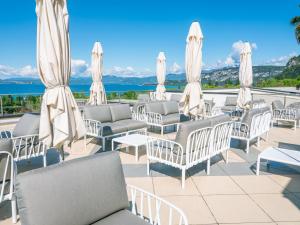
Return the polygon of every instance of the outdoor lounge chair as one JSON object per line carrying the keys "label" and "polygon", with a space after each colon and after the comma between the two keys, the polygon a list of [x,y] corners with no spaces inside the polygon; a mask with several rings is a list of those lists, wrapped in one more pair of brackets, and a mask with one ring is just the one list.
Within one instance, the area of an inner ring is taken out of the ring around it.
{"label": "outdoor lounge chair", "polygon": [[15,168],[15,165],[13,160],[12,151],[12,140],[8,138],[2,138],[4,139],[0,139],[0,203],[7,200],[11,201],[12,215],[12,219],[13,223],[16,223],[16,201],[14,193]]}
{"label": "outdoor lounge chair", "polygon": [[225,102],[224,106],[220,109],[224,112],[229,112],[229,113],[236,110],[237,106],[237,97],[235,97],[227,96]]}
{"label": "outdoor lounge chair", "polygon": [[295,108],[285,107],[283,103],[279,100],[276,100],[272,102],[273,117],[273,121],[277,121],[277,125],[279,121],[284,121],[291,122],[294,124],[294,128],[296,131],[297,123],[297,122],[300,123],[300,109]]}
{"label": "outdoor lounge chair", "polygon": [[102,141],[102,150],[105,151],[105,144],[107,139],[126,134],[140,131],[145,132],[147,131],[147,124],[144,122],[136,120],[132,118],[132,113],[128,104],[105,104],[107,105],[91,106],[85,106],[84,111],[84,118],[86,130],[87,131],[86,135],[91,137],[100,138]]}
{"label": "outdoor lounge chair", "polygon": [[264,107],[266,108],[247,110],[244,114],[240,122],[235,122],[233,127],[232,138],[240,140],[245,140],[246,142],[246,152],[249,153],[250,143],[251,140],[257,139],[258,146],[259,144],[260,139],[262,135],[267,134],[270,128],[271,124],[272,115],[271,111],[269,107]]}
{"label": "outdoor lounge chair", "polygon": [[148,140],[147,147],[147,171],[149,176],[150,170],[150,162],[159,162],[180,169],[182,172],[182,189],[185,185],[185,180],[186,170],[202,162],[207,161],[207,174],[210,174],[210,159],[214,156],[224,152],[226,152],[226,163],[228,159],[228,151],[230,148],[230,143],[232,128],[232,123],[228,115],[223,115],[203,120],[191,121],[181,123],[177,133],[175,141],[168,140],[160,138],[153,138]]}
{"label": "outdoor lounge chair", "polygon": [[[170,203],[150,193],[133,186],[127,185],[127,189],[120,159],[117,152],[107,152],[65,162],[44,168],[34,170],[18,175],[16,183],[16,192],[21,224],[26,225],[117,225],[144,225],[171,224],[188,225],[186,217],[182,211]],[[165,213],[161,212],[166,209]]]}
{"label": "outdoor lounge chair", "polygon": [[164,128],[166,127],[175,126],[177,130],[178,126],[178,125],[181,121],[181,119],[185,119],[179,112],[179,107],[177,102],[175,101],[157,101],[155,102],[150,102],[146,104],[145,105],[145,115],[147,123],[150,126],[159,127],[162,135],[164,134]]}
{"label": "outdoor lounge chair", "polygon": [[44,168],[47,164],[46,157],[46,147],[43,143],[39,141],[39,130],[40,116],[39,114],[27,113],[20,118],[13,131],[0,131],[0,138],[8,138],[12,139],[13,143],[13,149],[12,154],[15,161],[18,161],[35,157],[43,156],[43,162]]}
{"label": "outdoor lounge chair", "polygon": [[267,105],[264,99],[256,99],[258,100],[254,100],[249,103],[251,109],[262,108],[267,107]]}

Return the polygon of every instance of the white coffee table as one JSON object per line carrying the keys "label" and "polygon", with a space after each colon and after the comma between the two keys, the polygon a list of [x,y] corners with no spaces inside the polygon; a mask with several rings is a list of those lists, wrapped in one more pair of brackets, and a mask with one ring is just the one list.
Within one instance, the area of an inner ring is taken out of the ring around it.
{"label": "white coffee table", "polygon": [[259,175],[260,167],[260,163],[261,159],[264,159],[270,161],[278,162],[282,163],[296,166],[300,166],[300,151],[291,150],[287,149],[273,147],[269,147],[258,155],[256,171],[256,174]]}
{"label": "white coffee table", "polygon": [[140,146],[144,146],[147,144],[147,140],[152,137],[150,137],[146,135],[140,134],[129,134],[129,135],[118,137],[112,139],[112,151],[114,151],[114,143],[116,142],[130,146],[134,146],[135,148],[135,158],[137,162],[138,160],[138,149]]}

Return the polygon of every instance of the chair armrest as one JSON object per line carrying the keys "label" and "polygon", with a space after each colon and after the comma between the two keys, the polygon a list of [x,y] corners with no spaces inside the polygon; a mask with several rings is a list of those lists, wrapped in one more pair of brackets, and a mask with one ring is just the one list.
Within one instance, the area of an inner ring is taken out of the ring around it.
{"label": "chair armrest", "polygon": [[147,123],[154,124],[161,124],[162,122],[162,115],[158,113],[152,112],[146,112],[145,115],[146,115],[146,119]]}
{"label": "chair armrest", "polygon": [[103,126],[102,126],[100,121],[89,119],[84,119],[84,122],[86,130],[86,134],[89,135],[101,137],[103,133]]}
{"label": "chair armrest", "polygon": [[[188,225],[187,218],[183,211],[175,206],[169,202],[151,193],[131,185],[127,185],[128,194],[131,201],[131,212],[135,215],[147,221],[151,224],[161,224],[161,221],[166,221],[166,224],[171,224]],[[166,213],[162,213],[162,210],[166,210]]]}
{"label": "chair armrest", "polygon": [[276,119],[283,119],[292,120],[296,119],[297,109],[291,108],[288,108],[284,109],[274,109],[273,112],[273,117]]}
{"label": "chair armrest", "polygon": [[183,147],[179,143],[169,140],[161,138],[149,138],[147,142],[147,157],[154,158],[160,160],[179,165],[183,165],[185,156],[184,154]]}
{"label": "chair armrest", "polygon": [[246,137],[249,135],[250,130],[248,125],[244,123],[238,122],[234,122],[233,125],[232,134],[233,136]]}
{"label": "chair armrest", "polygon": [[12,132],[10,131],[0,131],[0,138],[11,138],[12,136]]}

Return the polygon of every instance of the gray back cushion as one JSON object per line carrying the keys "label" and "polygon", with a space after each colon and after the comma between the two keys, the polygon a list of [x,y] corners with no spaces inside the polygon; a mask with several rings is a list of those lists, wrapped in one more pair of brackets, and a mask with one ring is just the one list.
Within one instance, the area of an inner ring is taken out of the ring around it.
{"label": "gray back cushion", "polygon": [[284,109],[285,108],[283,103],[281,102],[283,101],[277,100],[276,100],[272,102],[272,108],[277,110]]}
{"label": "gray back cushion", "polygon": [[161,102],[152,102],[148,103],[144,106],[146,106],[146,112],[152,112],[156,113],[163,114],[165,113],[163,105],[163,104],[162,100]]}
{"label": "gray back cushion", "polygon": [[13,136],[18,137],[28,135],[39,134],[40,115],[39,114],[27,113],[22,116],[16,125],[13,131]]}
{"label": "gray back cushion", "polygon": [[[7,163],[8,155],[4,153],[5,154],[0,154],[0,185],[5,179],[6,181],[10,180],[11,166],[9,163],[7,170],[8,169],[5,177],[4,178],[4,173]],[[9,138],[1,138],[0,141],[0,151],[11,153],[12,153],[12,140]],[[1,184],[0,186],[0,193],[1,191]]]}
{"label": "gray back cushion", "polygon": [[111,122],[112,120],[111,112],[110,109],[109,105],[105,105],[93,106],[88,105],[84,107],[84,115],[85,119],[90,119],[98,121],[103,123],[107,122]]}
{"label": "gray back cushion", "polygon": [[236,106],[237,104],[237,97],[228,97],[230,96],[226,97],[225,106]]}
{"label": "gray back cushion", "polygon": [[180,125],[177,133],[176,136],[175,142],[176,142],[182,145],[184,153],[186,151],[187,143],[187,141],[189,134],[196,130],[207,127],[211,127],[211,121],[207,119],[204,120],[190,121],[182,123]]}
{"label": "gray back cushion", "polygon": [[112,118],[112,120],[113,122],[126,119],[131,119],[132,117],[132,116],[129,104],[111,104],[110,107]]}
{"label": "gray back cushion", "polygon": [[167,102],[163,102],[164,114],[165,115],[174,114],[172,113],[177,113],[179,112],[178,103],[179,102],[173,101],[165,101]]}
{"label": "gray back cushion", "polygon": [[120,159],[117,152],[111,152],[109,153],[103,153],[83,158],[73,160],[52,166],[23,173],[17,176],[16,190],[20,219],[22,225],[75,225],[92,224],[97,221],[120,210],[129,207],[125,181]]}
{"label": "gray back cushion", "polygon": [[246,110],[244,113],[243,118],[242,116],[241,122],[248,125],[250,130],[251,126],[251,124],[253,116],[261,113],[261,109],[252,109],[250,110]]}
{"label": "gray back cushion", "polygon": [[221,115],[209,118],[212,127],[222,123],[231,121],[231,119],[229,115],[224,115],[226,114],[222,115]]}
{"label": "gray back cushion", "polygon": [[180,94],[172,94],[170,98],[171,102],[172,101],[180,102],[182,95]]}

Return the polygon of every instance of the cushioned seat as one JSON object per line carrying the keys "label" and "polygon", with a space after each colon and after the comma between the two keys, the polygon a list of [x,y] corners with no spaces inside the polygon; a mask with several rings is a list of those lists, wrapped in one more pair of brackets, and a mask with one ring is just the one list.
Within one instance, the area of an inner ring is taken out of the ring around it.
{"label": "cushioned seat", "polygon": [[[20,219],[22,225],[76,225],[92,224],[100,220],[129,207],[125,180],[120,159],[117,152],[108,152],[72,160],[43,168],[33,170],[17,175],[16,190]],[[118,217],[124,219],[126,217]]]}
{"label": "cushioned seat", "polygon": [[162,124],[164,125],[178,123],[180,122],[180,115],[177,113],[173,114],[165,115],[162,115]]}
{"label": "cushioned seat", "polygon": [[126,124],[119,123],[121,122],[119,121],[112,123],[102,123],[101,126],[103,126],[103,131],[102,135],[104,136],[108,136],[120,133],[127,132],[128,130]]}
{"label": "cushioned seat", "polygon": [[147,128],[147,124],[144,122],[136,120],[124,120],[124,123],[126,123],[127,129],[127,131],[136,130],[140,129]]}
{"label": "cushioned seat", "polygon": [[[2,186],[5,181],[4,194],[9,194],[10,190],[10,181],[9,183],[11,176],[10,178],[11,172],[11,165],[9,164],[7,168],[7,172],[5,178],[4,176],[4,172],[6,167],[8,154],[0,154],[0,191],[1,193]],[[11,153],[12,153],[12,140],[8,138],[3,138],[1,139],[0,140],[0,151]]]}
{"label": "cushioned seat", "polygon": [[122,210],[120,211],[115,213],[111,215],[104,218],[97,222],[92,224],[93,225],[149,225],[149,223],[148,223],[142,219],[140,217],[136,216],[127,210]]}

